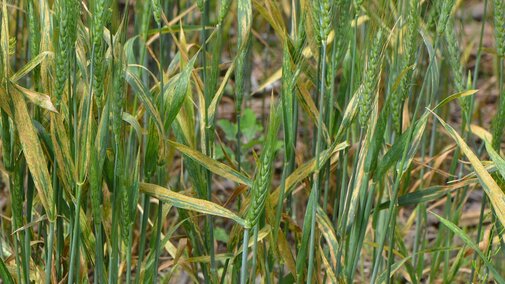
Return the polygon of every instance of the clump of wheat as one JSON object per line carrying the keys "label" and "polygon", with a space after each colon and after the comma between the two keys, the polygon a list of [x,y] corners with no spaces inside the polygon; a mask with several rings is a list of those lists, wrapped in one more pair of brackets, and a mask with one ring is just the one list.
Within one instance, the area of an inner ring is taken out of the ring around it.
{"label": "clump of wheat", "polygon": [[381,64],[382,34],[382,30],[379,30],[377,33],[369,53],[367,66],[363,83],[363,88],[360,92],[359,103],[360,109],[359,116],[359,120],[362,127],[365,127],[371,112],[372,104],[377,85],[378,82]]}

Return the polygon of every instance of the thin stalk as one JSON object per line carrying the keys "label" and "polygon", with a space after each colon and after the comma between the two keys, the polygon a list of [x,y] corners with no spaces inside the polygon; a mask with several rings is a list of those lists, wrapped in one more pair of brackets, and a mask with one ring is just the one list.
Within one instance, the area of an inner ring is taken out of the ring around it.
{"label": "thin stalk", "polygon": [[247,255],[249,239],[249,230],[250,229],[246,228],[244,229],[243,240],[242,260],[242,263],[240,277],[240,284],[245,284],[246,282],[247,276]]}
{"label": "thin stalk", "polygon": [[256,274],[257,258],[258,240],[259,224],[256,224],[254,228],[254,232],[253,237],[254,240],[252,249],[253,253],[252,266],[251,275],[250,275],[252,283],[254,283],[256,278]]}
{"label": "thin stalk", "polygon": [[[158,204],[157,221],[157,225],[155,249],[155,257],[153,273],[153,283],[157,283],[159,257],[160,257],[160,245],[161,238],[162,214],[163,204],[160,199]],[[158,22],[159,42],[159,51],[160,57],[159,62],[160,90],[160,94],[163,98],[164,88],[164,73],[162,55],[162,48],[163,44],[162,37],[162,27],[161,22]],[[162,180],[159,178],[159,183]]]}
{"label": "thin stalk", "polygon": [[51,272],[53,267],[52,264],[52,259],[53,249],[55,230],[55,223],[50,221],[49,226],[49,232],[48,245],[47,243],[48,248],[46,258],[45,277],[45,281],[44,283],[48,284],[52,282],[51,279]]}
{"label": "thin stalk", "polygon": [[158,266],[160,253],[161,231],[162,223],[162,212],[163,204],[161,200],[159,200],[157,212],[156,236],[155,243],[155,261],[153,267],[153,283],[157,283],[158,270]]}
{"label": "thin stalk", "polygon": [[[45,278],[45,282],[46,284],[51,283],[51,274],[53,266],[52,263],[53,246],[54,242],[55,228],[55,222],[50,222],[49,225],[49,238],[47,248],[46,257]],[[56,172],[57,164],[56,160],[53,164],[52,180],[53,188],[57,189],[58,185],[57,184],[57,177]],[[58,190],[55,190],[55,194],[57,194]],[[55,200],[57,200],[56,197]]]}
{"label": "thin stalk", "polygon": [[127,248],[127,258],[126,260],[127,264],[126,279],[126,283],[131,283],[131,273],[132,267],[131,269],[132,263],[132,253],[133,249],[132,245],[133,239],[132,241],[133,233],[133,226],[130,226],[128,235],[129,233]]}
{"label": "thin stalk", "polygon": [[[118,211],[117,213],[119,207],[117,203],[119,198],[118,190],[121,188],[117,184],[117,179],[115,174],[114,183],[115,183],[114,188],[114,192],[112,193],[111,200],[112,205],[111,207],[112,215],[111,240],[110,244],[111,248],[109,259],[108,283],[117,283],[118,279],[118,266],[119,262],[118,255],[119,246],[118,225]],[[117,154],[116,152],[116,162],[117,160]],[[117,171],[117,169],[114,170]]]}
{"label": "thin stalk", "polygon": [[76,269],[77,255],[79,248],[80,244],[79,243],[79,238],[78,236],[80,232],[79,227],[80,229],[79,222],[80,204],[81,200],[82,186],[78,183],[77,188],[76,201],[74,215],[74,221],[72,233],[71,251],[70,255],[69,270],[68,283],[70,284],[74,283],[74,278],[76,273]]}
{"label": "thin stalk", "polygon": [[320,62],[320,69],[319,87],[319,118],[317,128],[317,135],[315,151],[316,170],[315,171],[312,190],[311,194],[314,194],[314,201],[310,210],[312,210],[311,223],[311,230],[309,242],[308,278],[307,279],[308,284],[312,284],[313,269],[314,265],[315,243],[315,236],[316,230],[315,226],[316,220],[316,213],[318,204],[321,178],[320,175],[321,166],[320,161],[320,154],[322,150],[322,123],[325,107],[324,101],[326,82],[326,65],[327,45],[326,40],[323,40],[321,45]]}
{"label": "thin stalk", "polygon": [[[31,246],[30,244],[31,240],[30,231],[31,230],[27,229],[24,234],[24,252],[23,263],[25,278],[26,283],[30,283],[29,266],[30,261],[31,257]],[[34,185],[32,177],[28,170],[27,171],[28,181],[28,185],[26,195],[26,224],[30,224],[32,221],[32,210],[34,190]]]}
{"label": "thin stalk", "polygon": [[104,280],[103,267],[103,245],[102,232],[102,228],[100,224],[95,224],[95,233],[96,243],[95,248],[96,260],[97,264],[95,268],[95,275],[94,279],[99,283],[99,282]]}
{"label": "thin stalk", "polygon": [[[211,147],[208,111],[212,98],[208,88],[209,87],[207,75],[207,39],[208,37],[206,28],[208,25],[209,20],[210,0],[204,0],[204,7],[202,19],[202,28],[201,32],[203,53],[202,54],[202,66],[203,64],[202,77],[204,86],[205,110],[204,108],[205,138],[205,154],[211,158],[211,152],[210,147]],[[214,245],[214,223],[212,215],[207,215],[206,221],[207,225],[207,231],[206,235],[207,239],[207,250],[210,254],[210,271],[212,276],[217,280],[217,272]],[[208,201],[212,200],[212,173],[207,168],[206,173],[206,189],[207,195],[206,197]]]}
{"label": "thin stalk", "polygon": [[140,283],[141,269],[144,256],[147,231],[146,233],[149,214],[150,201],[148,200],[150,199],[149,195],[144,195],[144,200],[142,208],[143,208],[141,225],[140,228],[140,233],[139,247],[137,264],[136,271],[136,277],[135,282],[136,284]]}

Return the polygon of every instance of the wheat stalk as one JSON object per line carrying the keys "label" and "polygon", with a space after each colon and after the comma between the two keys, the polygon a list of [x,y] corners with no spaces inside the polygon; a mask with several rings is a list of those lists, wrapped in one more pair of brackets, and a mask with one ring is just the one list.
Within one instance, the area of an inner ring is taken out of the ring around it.
{"label": "wheat stalk", "polygon": [[259,218],[262,216],[265,205],[266,199],[269,193],[269,189],[272,175],[274,157],[275,157],[277,133],[280,121],[280,111],[276,109],[271,105],[270,120],[266,139],[255,175],[255,177],[251,188],[249,201],[251,202],[245,217],[245,225],[243,242],[242,263],[241,279],[240,283],[246,283],[247,255],[247,251],[249,235],[249,230],[257,225]]}

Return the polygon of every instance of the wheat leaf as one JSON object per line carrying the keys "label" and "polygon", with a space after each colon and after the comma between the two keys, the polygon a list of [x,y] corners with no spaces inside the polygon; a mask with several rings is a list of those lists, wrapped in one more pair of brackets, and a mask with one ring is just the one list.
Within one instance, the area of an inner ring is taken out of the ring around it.
{"label": "wheat leaf", "polygon": [[245,221],[233,212],[217,204],[206,200],[190,197],[180,193],[175,192],[167,188],[158,185],[147,183],[140,183],[140,191],[149,194],[154,197],[170,204],[175,207],[198,212],[226,218],[236,221],[236,222],[244,227]]}

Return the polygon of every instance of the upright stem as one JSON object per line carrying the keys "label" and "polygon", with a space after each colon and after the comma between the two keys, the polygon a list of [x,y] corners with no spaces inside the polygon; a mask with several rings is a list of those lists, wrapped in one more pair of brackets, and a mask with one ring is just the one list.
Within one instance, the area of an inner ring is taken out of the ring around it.
{"label": "upright stem", "polygon": [[[157,283],[159,256],[160,258],[160,246],[162,219],[162,212],[163,204],[161,200],[159,200],[158,208],[157,223],[156,239],[155,252],[155,260],[153,272],[153,283]],[[160,57],[159,61],[160,67],[159,65],[160,79],[160,94],[163,99],[164,85],[164,73],[162,57],[162,29],[161,22],[158,23],[159,37],[159,53]]]}
{"label": "upright stem", "polygon": [[[210,0],[204,0],[204,8],[202,20],[202,31],[201,29],[203,55],[202,56],[202,63],[203,67],[202,74],[204,89],[205,107],[204,111],[205,129],[205,154],[211,158],[210,141],[210,132],[209,125],[208,110],[212,98],[209,96],[213,95],[209,92],[208,87],[207,68],[207,32],[206,28],[208,24],[209,18]],[[207,215],[207,248],[210,254],[210,269],[212,277],[217,275],[214,246],[214,233],[213,218],[211,215]],[[212,190],[211,186],[212,180],[212,173],[207,168],[206,173],[206,184],[207,200],[211,202],[212,196]]]}
{"label": "upright stem", "polygon": [[326,55],[327,51],[326,40],[322,41],[320,60],[320,75],[319,82],[320,86],[319,93],[319,118],[317,128],[317,132],[315,152],[316,169],[314,175],[313,185],[311,194],[314,194],[315,198],[310,210],[312,210],[311,221],[311,229],[309,243],[308,277],[307,282],[308,284],[312,284],[312,279],[314,263],[315,247],[315,231],[316,215],[319,197],[320,185],[320,172],[321,168],[320,159],[319,160],[322,144],[322,122],[325,108],[324,101],[326,82]]}
{"label": "upright stem", "polygon": [[46,259],[45,276],[45,283],[47,284],[51,283],[51,272],[53,267],[52,264],[52,257],[54,238],[54,229],[55,225],[54,222],[50,222],[49,225],[49,232],[48,247]]}
{"label": "upright stem", "polygon": [[247,271],[247,256],[249,237],[249,229],[247,228],[244,229],[243,241],[242,260],[241,272],[240,277],[240,284],[244,284],[246,283],[247,275],[246,277]]}

